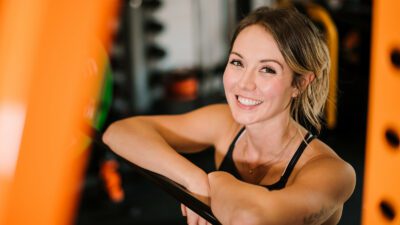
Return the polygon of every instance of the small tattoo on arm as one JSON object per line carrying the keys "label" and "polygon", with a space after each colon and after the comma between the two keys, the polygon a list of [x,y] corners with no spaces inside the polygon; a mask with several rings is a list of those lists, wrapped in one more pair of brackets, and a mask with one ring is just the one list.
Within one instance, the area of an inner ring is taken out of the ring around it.
{"label": "small tattoo on arm", "polygon": [[307,216],[303,219],[303,224],[306,225],[310,225],[317,224],[315,223],[321,220],[319,219],[326,217],[327,213],[331,210],[327,210],[329,209],[325,207],[322,207],[321,210],[315,213],[313,213]]}

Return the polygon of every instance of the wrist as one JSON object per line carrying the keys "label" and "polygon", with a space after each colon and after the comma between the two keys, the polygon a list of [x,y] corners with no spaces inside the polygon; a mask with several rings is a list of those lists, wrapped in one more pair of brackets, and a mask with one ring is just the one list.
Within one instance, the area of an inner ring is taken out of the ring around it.
{"label": "wrist", "polygon": [[209,204],[209,198],[210,188],[208,180],[208,176],[203,170],[199,169],[200,170],[195,173],[197,174],[192,174],[188,176],[187,175],[188,179],[186,180],[186,184],[185,186],[187,189],[189,191],[197,198],[207,204]]}

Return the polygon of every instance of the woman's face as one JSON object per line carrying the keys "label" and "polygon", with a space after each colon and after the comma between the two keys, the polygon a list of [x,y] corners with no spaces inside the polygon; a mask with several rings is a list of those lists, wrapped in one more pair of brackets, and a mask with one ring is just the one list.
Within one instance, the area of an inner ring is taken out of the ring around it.
{"label": "woman's face", "polygon": [[268,120],[274,118],[285,117],[290,115],[289,108],[291,97],[297,95],[297,89],[291,86],[293,74],[293,72],[286,63],[272,35],[266,29],[259,25],[251,25],[240,32],[233,45],[225,71],[223,79],[226,97],[234,118],[238,123],[247,125]]}

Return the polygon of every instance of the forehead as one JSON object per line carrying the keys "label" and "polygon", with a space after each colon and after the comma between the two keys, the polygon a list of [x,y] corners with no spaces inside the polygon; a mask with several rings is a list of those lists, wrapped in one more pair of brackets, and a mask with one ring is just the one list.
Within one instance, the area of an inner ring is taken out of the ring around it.
{"label": "forehead", "polygon": [[250,25],[242,30],[238,35],[232,46],[232,51],[237,52],[244,56],[245,58],[257,60],[270,59],[274,59],[279,61],[283,63],[285,62],[282,53],[281,53],[277,43],[271,33],[267,29],[260,25]]}

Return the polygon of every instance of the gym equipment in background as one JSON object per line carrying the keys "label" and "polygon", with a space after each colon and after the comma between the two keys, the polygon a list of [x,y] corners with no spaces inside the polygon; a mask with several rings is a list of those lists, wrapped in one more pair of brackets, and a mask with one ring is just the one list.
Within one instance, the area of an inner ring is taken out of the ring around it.
{"label": "gym equipment in background", "polygon": [[92,123],[93,127],[97,130],[102,130],[105,123],[111,107],[113,96],[113,79],[112,70],[108,60],[107,60],[105,64],[105,69],[103,82],[98,101],[97,100],[97,105],[95,114]]}

